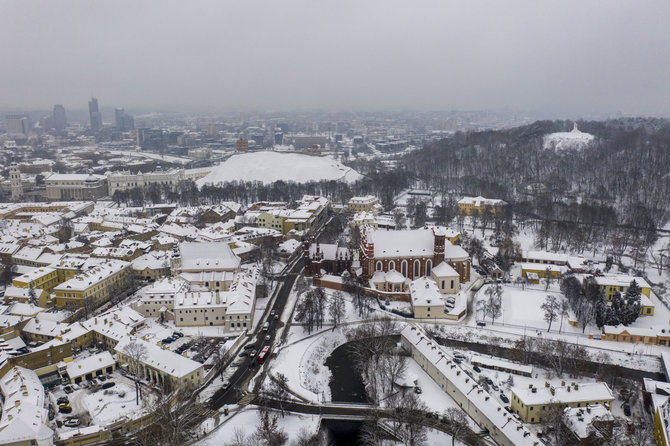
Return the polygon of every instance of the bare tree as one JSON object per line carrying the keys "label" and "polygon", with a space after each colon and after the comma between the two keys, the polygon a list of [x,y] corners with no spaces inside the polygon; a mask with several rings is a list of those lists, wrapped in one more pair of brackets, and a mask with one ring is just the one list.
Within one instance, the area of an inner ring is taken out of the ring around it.
{"label": "bare tree", "polygon": [[548,323],[548,327],[547,332],[549,332],[553,321],[555,320],[558,315],[558,312],[560,308],[560,304],[558,302],[556,296],[552,295],[548,295],[545,300],[545,301],[541,306],[541,308],[544,312],[544,320]]}
{"label": "bare tree", "polygon": [[153,397],[147,408],[150,414],[151,424],[142,430],[142,435],[137,436],[141,439],[141,444],[146,445],[178,446],[187,443],[194,427],[198,425],[201,418],[203,404],[198,401],[198,395],[186,387],[178,389],[175,393],[171,393],[169,387],[159,387],[155,389]]}
{"label": "bare tree", "polygon": [[445,418],[449,427],[449,432],[452,437],[452,446],[455,446],[455,441],[461,437],[461,436],[470,431],[468,424],[468,419],[464,412],[460,409],[455,407],[451,407],[444,411]]}
{"label": "bare tree", "polygon": [[135,384],[136,396],[136,404],[139,405],[139,401],[142,397],[142,393],[140,381],[142,366],[141,364],[148,354],[148,350],[146,346],[134,340],[124,346],[123,353],[129,358],[128,365],[128,370],[132,377]]}
{"label": "bare tree", "polygon": [[340,322],[345,313],[345,303],[343,293],[337,290],[332,296],[331,301],[328,308],[330,316],[335,326],[339,325]]}

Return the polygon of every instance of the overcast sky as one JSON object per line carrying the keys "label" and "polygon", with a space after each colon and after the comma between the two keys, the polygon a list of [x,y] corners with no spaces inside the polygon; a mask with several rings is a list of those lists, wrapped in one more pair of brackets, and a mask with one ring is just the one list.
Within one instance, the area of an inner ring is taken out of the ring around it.
{"label": "overcast sky", "polygon": [[101,105],[180,110],[285,110],[311,108],[342,110],[420,109],[435,110],[498,108],[530,109],[563,114],[621,111],[625,113],[658,114],[670,112],[670,1],[559,0],[555,1],[446,1],[341,0],[269,1],[185,1],[0,0],[0,106],[50,108],[53,103],[62,103],[68,108],[85,108],[88,98],[96,95]]}

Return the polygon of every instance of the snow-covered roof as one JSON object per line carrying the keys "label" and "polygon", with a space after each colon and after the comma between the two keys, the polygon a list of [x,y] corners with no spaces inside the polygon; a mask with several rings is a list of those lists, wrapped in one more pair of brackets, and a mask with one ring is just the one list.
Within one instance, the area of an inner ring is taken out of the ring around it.
{"label": "snow-covered roof", "polygon": [[458,201],[459,204],[473,204],[477,207],[484,205],[492,206],[503,205],[507,203],[500,199],[491,199],[485,198],[481,196],[475,197],[465,197]]}
{"label": "snow-covered roof", "polygon": [[514,418],[503,408],[501,404],[466,374],[463,368],[453,361],[453,357],[446,352],[443,348],[430,339],[422,329],[413,325],[408,325],[402,330],[401,335],[405,342],[409,343],[425,357],[428,363],[432,364],[451,384],[462,392],[470,402],[470,407],[474,408],[495,428],[496,432],[489,430],[494,440],[498,435],[502,435],[507,439],[507,443],[519,446],[536,446],[544,444],[520,422]]}
{"label": "snow-covered roof", "polygon": [[83,358],[74,360],[66,364],[66,368],[69,378],[73,380],[78,377],[81,377],[99,370],[103,370],[114,365],[115,364],[115,360],[109,351],[105,351]]}
{"label": "snow-covered roof", "polygon": [[568,383],[564,386],[545,385],[531,388],[529,387],[513,387],[511,390],[519,399],[524,405],[532,405],[556,403],[566,404],[571,403],[601,401],[611,402],[614,398],[611,390],[607,384],[603,382],[591,382],[587,383]]}
{"label": "snow-covered roof", "polygon": [[636,281],[637,285],[641,288],[651,288],[647,281],[643,278],[638,276],[634,276],[621,274],[605,274],[603,275],[594,276],[594,279],[597,284],[603,286],[615,286],[626,287],[630,286],[632,281]]}
{"label": "snow-covered roof", "polygon": [[30,443],[34,440],[39,444],[52,444],[53,431],[46,426],[48,422],[48,411],[44,406],[45,396],[43,387],[37,375],[34,371],[21,367],[12,367],[0,380],[0,389],[5,398],[0,423],[0,444]]}
{"label": "snow-covered roof", "polygon": [[445,262],[441,262],[440,264],[432,268],[431,273],[434,277],[442,278],[443,277],[455,277],[459,276],[458,272],[455,269]]}
{"label": "snow-covered roof", "polygon": [[595,404],[584,407],[569,407],[564,409],[563,420],[565,425],[580,439],[586,439],[589,435],[591,431],[592,422],[598,422],[613,421],[614,417],[610,411],[600,404]]}
{"label": "snow-covered roof", "polygon": [[410,283],[410,294],[413,306],[439,306],[443,305],[442,295],[433,280],[425,277],[418,278]]}
{"label": "snow-covered roof", "polygon": [[219,242],[204,243],[190,242],[183,242],[179,247],[181,259],[180,271],[206,271],[237,270],[241,262],[239,257],[235,255],[230,247],[227,243]]}
{"label": "snow-covered roof", "polygon": [[181,378],[190,374],[197,370],[202,368],[202,364],[170,351],[162,348],[155,344],[147,342],[142,340],[126,338],[119,342],[115,347],[115,351],[124,354],[124,350],[128,344],[134,342],[143,345],[146,349],[146,357],[140,361],[150,367],[177,378]]}
{"label": "snow-covered roof", "polygon": [[522,257],[526,261],[537,261],[541,263],[543,261],[552,261],[561,264],[566,264],[568,260],[569,256],[565,254],[543,251],[524,251]]}
{"label": "snow-covered roof", "polygon": [[113,259],[105,259],[106,262],[89,269],[62,283],[55,287],[54,290],[67,291],[76,290],[81,291],[85,290],[106,278],[130,266],[129,262]]}
{"label": "snow-covered roof", "polygon": [[423,228],[412,230],[401,230],[395,231],[377,230],[367,227],[366,230],[367,243],[374,243],[374,258],[391,258],[415,256],[416,257],[425,257],[434,255],[434,249],[435,237],[432,230]]}

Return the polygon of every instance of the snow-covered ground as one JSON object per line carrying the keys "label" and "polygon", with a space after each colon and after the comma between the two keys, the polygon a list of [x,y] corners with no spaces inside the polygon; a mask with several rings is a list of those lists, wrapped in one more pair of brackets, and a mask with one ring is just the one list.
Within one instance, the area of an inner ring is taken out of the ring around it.
{"label": "snow-covered ground", "polygon": [[559,132],[545,135],[544,140],[544,148],[547,149],[564,150],[573,149],[580,150],[587,146],[594,138],[594,135],[579,131],[576,126],[571,132]]}
{"label": "snow-covered ground", "polygon": [[277,357],[273,362],[272,373],[276,374],[280,373],[285,375],[288,379],[288,386],[295,393],[312,402],[330,401],[331,397],[329,383],[331,376],[330,370],[325,366],[325,360],[329,357],[333,350],[347,341],[342,328],[333,329],[325,329],[308,336],[300,326],[291,329],[299,333],[294,340],[289,337],[289,343],[280,349]]}
{"label": "snow-covered ground", "polygon": [[228,181],[260,181],[267,184],[280,180],[298,182],[304,182],[326,180],[353,182],[362,177],[359,173],[328,156],[313,156],[294,153],[284,153],[269,151],[261,151],[234,155],[224,162],[214,167],[211,173],[196,182],[200,186],[207,184],[215,184]]}
{"label": "snow-covered ground", "polygon": [[[116,381],[116,385],[110,389],[100,390],[94,393],[90,393],[83,398],[83,404],[88,411],[94,423],[104,426],[113,422],[124,416],[128,416],[142,408],[142,400],[139,405],[136,404],[135,389],[127,384]],[[150,392],[144,392],[148,396]]]}
{"label": "snow-covered ground", "polygon": [[[206,437],[194,444],[201,446],[218,446],[225,445],[233,439],[238,431],[247,436],[253,434],[259,424],[261,415],[260,411],[251,407],[241,411],[228,419]],[[298,439],[301,429],[311,433],[316,433],[319,427],[320,419],[318,416],[301,415],[292,413],[287,414],[283,417],[278,413],[270,413],[278,416],[278,423],[281,429],[286,433],[288,438],[286,444],[290,444]],[[211,422],[209,426],[205,425],[204,429],[211,428]]]}

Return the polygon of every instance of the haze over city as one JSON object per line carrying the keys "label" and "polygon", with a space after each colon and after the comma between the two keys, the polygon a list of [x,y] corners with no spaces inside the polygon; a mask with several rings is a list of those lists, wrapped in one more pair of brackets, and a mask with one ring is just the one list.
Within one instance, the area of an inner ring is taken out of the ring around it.
{"label": "haze over city", "polygon": [[533,1],[427,2],[292,1],[278,2],[78,1],[0,1],[0,38],[5,44],[0,49],[0,107],[7,109],[49,108],[51,103],[61,103],[70,109],[82,109],[90,96],[100,97],[104,104],[134,108],[181,110],[267,110],[322,109],[345,110],[425,109],[510,109],[535,110],[553,117],[579,117],[591,113],[668,114],[670,98],[667,81],[670,70],[670,3],[661,1],[622,2],[592,1],[537,2]]}

